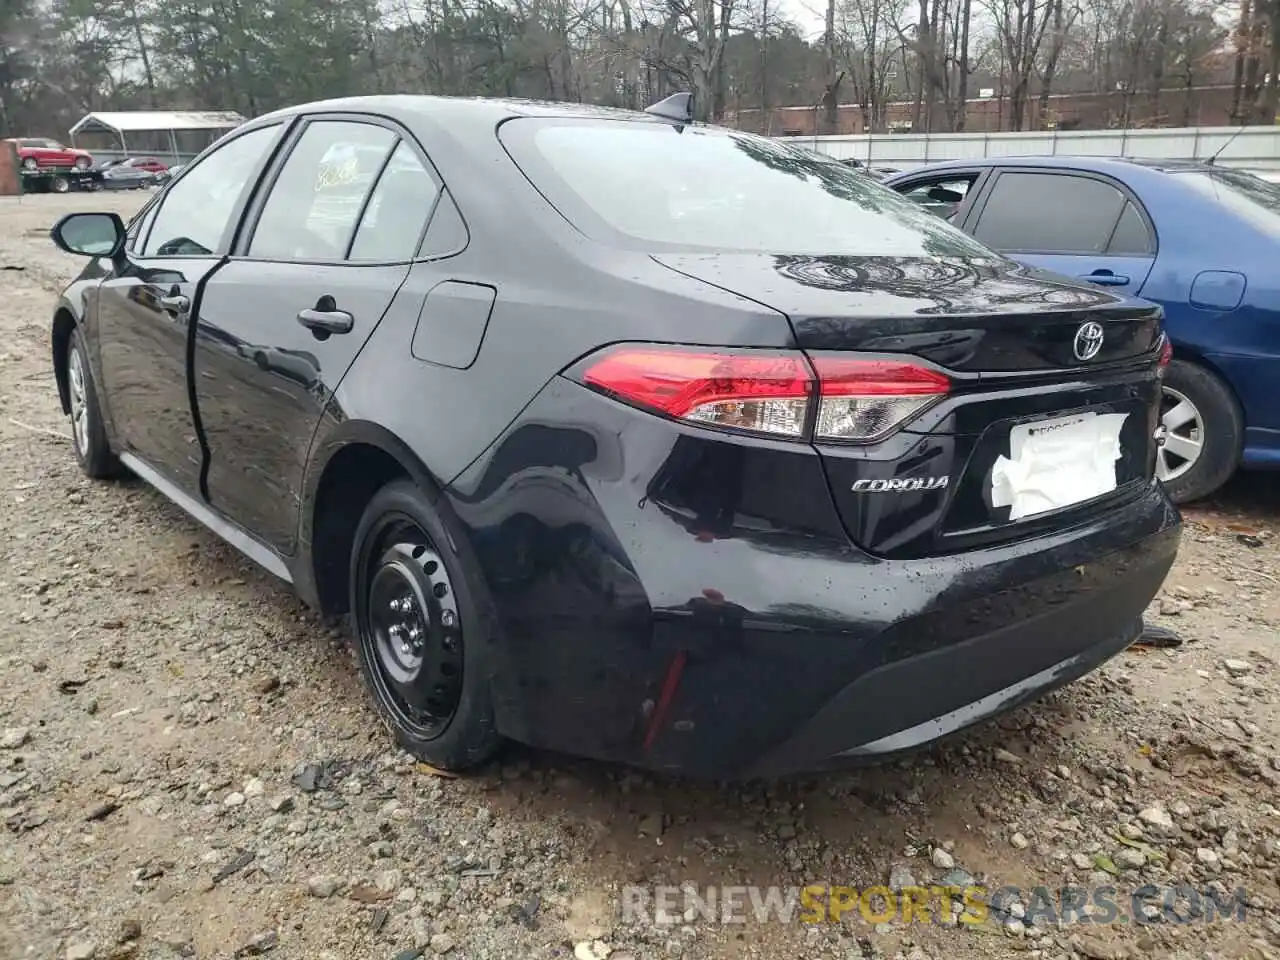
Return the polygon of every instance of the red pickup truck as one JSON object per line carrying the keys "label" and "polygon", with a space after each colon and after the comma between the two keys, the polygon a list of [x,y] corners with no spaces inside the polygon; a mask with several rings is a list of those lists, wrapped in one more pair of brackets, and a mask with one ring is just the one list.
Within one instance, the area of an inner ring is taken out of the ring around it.
{"label": "red pickup truck", "polygon": [[86,151],[65,146],[57,141],[45,138],[14,138],[9,141],[15,144],[20,166],[25,170],[31,171],[49,168],[73,168],[79,170],[88,170],[92,165],[92,156]]}

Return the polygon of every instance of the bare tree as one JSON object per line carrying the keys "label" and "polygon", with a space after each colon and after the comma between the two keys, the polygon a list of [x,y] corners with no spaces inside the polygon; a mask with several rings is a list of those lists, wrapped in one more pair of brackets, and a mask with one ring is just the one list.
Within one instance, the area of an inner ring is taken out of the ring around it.
{"label": "bare tree", "polygon": [[902,10],[902,0],[847,0],[840,9],[840,16],[836,26],[844,63],[855,98],[859,106],[864,129],[874,132],[884,131],[892,79],[900,64],[900,50],[895,23]]}
{"label": "bare tree", "polygon": [[1007,71],[1010,130],[1020,130],[1024,127],[1032,80],[1046,30],[1052,19],[1052,9],[1057,0],[983,0],[993,19]]}

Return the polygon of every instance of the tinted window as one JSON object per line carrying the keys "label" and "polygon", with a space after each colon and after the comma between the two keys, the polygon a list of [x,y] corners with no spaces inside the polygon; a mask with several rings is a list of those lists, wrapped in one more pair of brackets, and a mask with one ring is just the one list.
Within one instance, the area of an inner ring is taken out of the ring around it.
{"label": "tinted window", "polygon": [[273,144],[279,130],[278,124],[252,131],[223,144],[190,169],[164,196],[145,244],[144,256],[205,256],[217,250],[238,201]]}
{"label": "tinted window", "polygon": [[520,118],[502,125],[500,135],[504,144],[532,182],[569,221],[588,236],[637,250],[682,249],[824,255],[932,256],[990,256],[989,252],[959,231],[852,168],[775,141],[735,131],[642,122]]}
{"label": "tinted window", "polygon": [[1213,198],[1224,207],[1264,231],[1280,234],[1280,186],[1243,171],[1235,171],[1222,168],[1207,170],[1174,173],[1178,180]]}
{"label": "tinted window", "polygon": [[1008,172],[1000,175],[984,207],[975,231],[978,239],[997,249],[1007,251],[1041,251],[1096,254],[1104,252],[1125,201],[1123,194],[1115,187],[1098,180],[1069,174]]}
{"label": "tinted window", "polygon": [[437,184],[406,143],[401,142],[394,152],[370,199],[353,242],[349,259],[365,261],[385,261],[406,260],[414,257],[439,192]]}
{"label": "tinted window", "polygon": [[1152,252],[1153,245],[1145,222],[1133,203],[1129,202],[1125,206],[1107,249],[1108,253],[1119,255],[1140,255]]}
{"label": "tinted window", "polygon": [[256,227],[248,250],[249,256],[285,260],[343,260],[367,198],[398,137],[390,130],[372,124],[344,121],[318,121],[310,124],[294,147],[273,186]]}

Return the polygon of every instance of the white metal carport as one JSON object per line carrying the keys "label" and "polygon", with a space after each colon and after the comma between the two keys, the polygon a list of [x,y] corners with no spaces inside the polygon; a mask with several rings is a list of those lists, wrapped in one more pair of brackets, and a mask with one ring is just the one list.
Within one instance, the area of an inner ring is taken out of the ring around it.
{"label": "white metal carport", "polygon": [[72,145],[88,149],[96,156],[139,154],[166,156],[177,162],[188,160],[225,133],[245,122],[245,117],[233,111],[132,111],[128,112],[96,112],[87,114],[69,130]]}

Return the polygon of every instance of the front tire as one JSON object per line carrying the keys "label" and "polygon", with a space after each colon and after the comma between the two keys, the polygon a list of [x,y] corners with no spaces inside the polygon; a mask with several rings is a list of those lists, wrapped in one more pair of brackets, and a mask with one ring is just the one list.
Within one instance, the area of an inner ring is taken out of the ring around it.
{"label": "front tire", "polygon": [[76,327],[71,334],[67,358],[67,381],[73,445],[77,461],[82,471],[91,478],[102,479],[119,473],[120,464],[111,450],[107,439],[87,353],[80,330]]}
{"label": "front tire", "polygon": [[453,533],[426,495],[411,481],[394,481],[377,492],[367,506],[355,534],[350,576],[351,608],[361,672],[379,714],[400,745],[420,759],[444,770],[461,770],[481,764],[496,752],[500,741],[495,725],[488,675],[496,621],[482,606],[483,589],[474,560],[456,550],[461,537]]}
{"label": "front tire", "polygon": [[1157,457],[1157,474],[1174,502],[1183,504],[1209,496],[1221,487],[1237,469],[1241,458],[1244,430],[1243,416],[1231,391],[1215,374],[1205,368],[1183,360],[1174,359],[1165,372],[1161,418],[1168,435]]}

